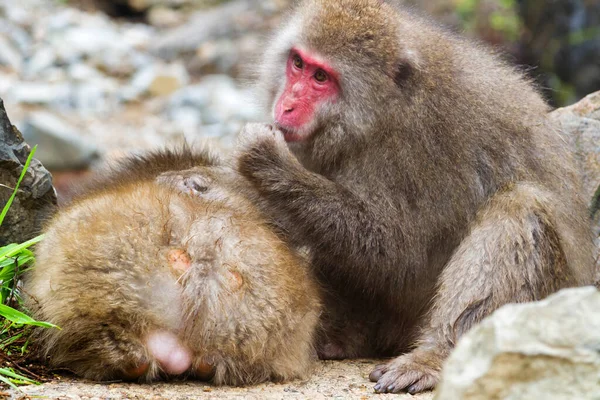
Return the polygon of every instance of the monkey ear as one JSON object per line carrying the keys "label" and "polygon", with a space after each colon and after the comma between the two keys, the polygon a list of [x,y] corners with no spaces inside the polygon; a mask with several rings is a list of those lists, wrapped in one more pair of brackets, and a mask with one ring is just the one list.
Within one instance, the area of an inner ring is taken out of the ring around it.
{"label": "monkey ear", "polygon": [[413,50],[404,50],[396,63],[394,67],[393,75],[393,79],[395,83],[398,87],[402,87],[407,81],[409,79],[417,73],[418,73],[421,67],[419,58],[417,52]]}

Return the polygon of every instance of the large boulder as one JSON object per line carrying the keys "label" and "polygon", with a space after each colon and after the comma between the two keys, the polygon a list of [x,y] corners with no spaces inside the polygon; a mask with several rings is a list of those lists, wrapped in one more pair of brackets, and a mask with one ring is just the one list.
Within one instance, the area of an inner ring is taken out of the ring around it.
{"label": "large boulder", "polygon": [[576,400],[600,399],[600,293],[593,286],[564,290],[539,302],[506,305],[495,312],[463,337],[445,364],[441,383],[434,399],[445,400],[483,400],[492,399],[529,400],[533,399]]}
{"label": "large boulder", "polygon": [[550,117],[557,121],[566,137],[567,141],[575,148],[577,160],[581,169],[584,188],[584,194],[589,202],[598,201],[593,198],[600,185],[600,91],[591,94],[587,96],[579,102],[568,107],[560,108],[550,113]]}
{"label": "large boulder", "polygon": [[[55,191],[52,185],[52,178],[50,174],[37,159],[33,159],[20,186],[19,190],[5,219],[0,230],[0,246],[10,243],[16,243],[26,241],[40,232],[43,221],[51,215],[56,208],[57,200]],[[0,98],[0,211],[4,206],[11,195],[25,163],[31,150],[16,127],[12,125],[8,117],[2,100]]]}

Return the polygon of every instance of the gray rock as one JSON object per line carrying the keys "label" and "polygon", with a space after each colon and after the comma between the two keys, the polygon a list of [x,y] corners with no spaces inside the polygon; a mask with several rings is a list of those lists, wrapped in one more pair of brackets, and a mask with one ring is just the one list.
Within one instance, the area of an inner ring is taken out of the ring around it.
{"label": "gray rock", "polygon": [[0,17],[0,34],[6,38],[14,44],[16,48],[21,54],[25,54],[29,52],[32,44],[32,39],[28,32],[17,24],[15,24],[8,20]]}
{"label": "gray rock", "polygon": [[7,94],[7,98],[13,103],[34,104],[48,105],[51,104],[68,107],[72,95],[71,90],[71,86],[67,83],[23,82],[18,82],[11,87]]}
{"label": "gray rock", "polygon": [[[16,196],[0,230],[0,246],[10,243],[19,243],[30,239],[40,232],[42,222],[46,219],[55,211],[57,201],[50,174],[37,159],[33,159]],[[30,151],[30,147],[25,143],[21,134],[11,123],[4,108],[3,102],[0,98],[0,205],[6,204],[22,170]]]}
{"label": "gray rock", "polygon": [[27,62],[25,72],[26,77],[36,78],[45,70],[55,65],[57,60],[57,56],[54,50],[50,47],[40,46],[40,48],[31,56]]}
{"label": "gray rock", "polygon": [[23,124],[23,135],[27,141],[33,145],[39,145],[37,156],[50,170],[73,170],[84,169],[90,166],[90,164],[99,158],[99,152],[95,147],[83,140],[77,130],[53,114],[43,111],[30,114]]}
{"label": "gray rock", "polygon": [[585,194],[587,201],[592,201],[595,193],[600,184],[600,91],[589,95],[577,103],[568,107],[557,109],[550,114],[551,117],[558,121],[569,142],[575,147],[577,160],[581,168]]}
{"label": "gray rock", "polygon": [[152,96],[165,96],[175,92],[189,82],[189,76],[184,66],[179,63],[173,63],[168,65],[156,63],[147,66],[136,73],[129,85],[122,93],[123,98],[127,100],[132,100],[137,99],[144,94],[148,94]]}
{"label": "gray rock", "polygon": [[506,305],[495,312],[463,337],[445,364],[441,382],[434,399],[445,400],[479,400],[492,399],[529,400],[533,399],[576,400],[600,399],[600,293],[593,287],[566,289],[539,302]]}
{"label": "gray rock", "polygon": [[[575,150],[576,159],[580,168],[584,191],[585,200],[590,204],[590,214],[592,218],[592,224],[593,234],[596,241],[597,249],[600,249],[600,120],[600,91],[589,95],[577,103],[568,107],[557,109],[549,115],[559,122],[567,141]],[[600,287],[600,269],[598,269],[598,287]]]}
{"label": "gray rock", "polygon": [[164,36],[153,45],[152,51],[164,59],[171,60],[182,54],[194,52],[199,45],[208,40],[218,39],[239,29],[235,18],[250,9],[251,5],[248,0],[235,0],[211,9],[197,12],[189,20],[185,25],[175,28],[166,32]]}

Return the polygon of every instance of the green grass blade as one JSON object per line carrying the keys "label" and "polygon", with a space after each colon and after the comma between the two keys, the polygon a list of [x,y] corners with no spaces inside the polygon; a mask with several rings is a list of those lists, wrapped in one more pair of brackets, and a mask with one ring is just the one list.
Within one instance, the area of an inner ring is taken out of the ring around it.
{"label": "green grass blade", "polygon": [[60,329],[56,325],[46,322],[38,321],[21,312],[3,304],[0,304],[0,315],[15,324],[22,325],[30,325],[43,327],[50,328],[56,328]]}
{"label": "green grass blade", "polygon": [[17,389],[17,386],[11,382],[12,381],[4,376],[2,370],[5,370],[2,368],[0,368],[0,382],[2,382],[8,385],[14,389]]}
{"label": "green grass blade", "polygon": [[0,376],[8,377],[18,381],[18,382],[15,383],[37,384],[41,384],[40,383],[36,381],[16,373],[6,368],[0,368]]}
{"label": "green grass blade", "polygon": [[23,250],[37,243],[43,239],[44,235],[43,234],[35,237],[34,238],[20,244],[12,244],[5,247],[10,247],[10,249],[6,250],[4,248],[0,249],[0,257],[13,257]]}
{"label": "green grass blade", "polygon": [[29,167],[31,161],[34,155],[37,148],[37,145],[32,148],[32,149],[27,159],[13,192],[9,199],[7,203],[0,214],[0,225],[2,225],[4,219],[16,195],[21,182],[23,179]]}

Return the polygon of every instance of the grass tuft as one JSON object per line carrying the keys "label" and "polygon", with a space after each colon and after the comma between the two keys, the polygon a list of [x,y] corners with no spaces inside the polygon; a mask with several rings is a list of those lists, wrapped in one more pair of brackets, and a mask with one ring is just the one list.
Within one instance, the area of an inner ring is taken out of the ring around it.
{"label": "grass tuft", "polygon": [[[32,268],[34,261],[34,254],[29,248],[43,239],[43,235],[40,235],[23,243],[17,244],[13,243],[0,248],[0,322],[2,326],[0,332],[0,358],[3,362],[0,368],[0,382],[12,387],[29,384],[39,384],[38,380],[23,375],[27,374],[37,377],[25,368],[20,366],[14,361],[9,358],[13,355],[23,356],[27,350],[32,326],[36,326],[48,328],[59,328],[50,323],[35,320],[24,312],[17,310],[22,307],[19,283],[21,274]],[[37,145],[31,150],[15,187],[7,203],[0,214],[0,225],[1,225],[18,191],[20,185],[28,169],[36,150]],[[15,372],[15,368],[4,367],[8,363],[18,368],[21,372]]]}

